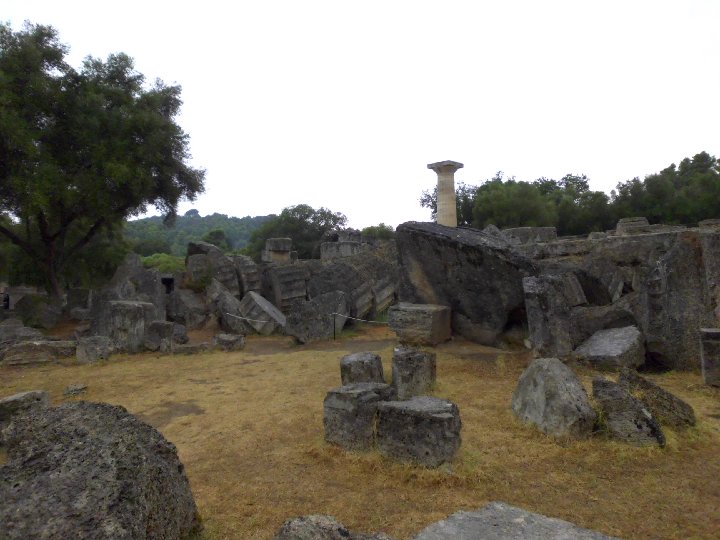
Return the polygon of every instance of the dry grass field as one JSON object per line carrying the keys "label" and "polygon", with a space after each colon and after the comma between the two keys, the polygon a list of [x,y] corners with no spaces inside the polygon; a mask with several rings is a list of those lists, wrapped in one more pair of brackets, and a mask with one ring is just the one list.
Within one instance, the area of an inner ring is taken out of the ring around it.
{"label": "dry grass field", "polygon": [[[393,338],[385,328],[367,328],[333,342],[298,347],[287,338],[249,338],[246,350],[235,353],[212,352],[193,356],[117,356],[105,363],[90,366],[58,365],[19,369],[0,368],[0,396],[33,389],[46,389],[55,404],[77,399],[118,403],[157,428],[177,446],[204,521],[206,539],[271,538],[287,517],[315,513],[332,514],[350,528],[361,531],[384,531],[399,540],[408,538],[430,523],[461,509],[476,509],[495,499],[623,538],[717,538],[720,527],[720,392],[703,386],[698,374],[670,373],[650,377],[694,405],[700,425],[683,433],[666,432],[669,444],[663,449],[634,448],[598,438],[582,442],[556,442],[515,421],[508,405],[517,380],[530,359],[527,353],[509,353],[457,340],[438,347],[438,384],[433,394],[458,402],[463,422],[462,447],[453,465],[433,470],[392,462],[375,453],[348,453],[323,442],[322,403],[327,390],[339,385],[339,358],[346,353],[366,350],[380,353],[389,377]],[[87,393],[78,398],[64,398],[63,389],[71,383],[88,384]],[[579,370],[588,390],[592,372]]]}

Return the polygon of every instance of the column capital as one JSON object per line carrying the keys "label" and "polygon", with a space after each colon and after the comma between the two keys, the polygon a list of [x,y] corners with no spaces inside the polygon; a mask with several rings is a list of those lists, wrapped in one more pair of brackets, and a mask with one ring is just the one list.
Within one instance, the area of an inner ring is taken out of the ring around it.
{"label": "column capital", "polygon": [[458,162],[450,160],[446,160],[438,162],[429,164],[428,163],[427,168],[433,170],[437,173],[444,172],[454,172],[459,169],[464,167],[463,163]]}

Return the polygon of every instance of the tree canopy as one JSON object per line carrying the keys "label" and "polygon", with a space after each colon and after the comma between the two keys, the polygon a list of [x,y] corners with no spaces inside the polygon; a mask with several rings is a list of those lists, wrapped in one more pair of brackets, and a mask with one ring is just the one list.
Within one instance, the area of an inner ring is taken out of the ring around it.
{"label": "tree canopy", "polygon": [[346,226],[347,218],[344,214],[321,207],[317,210],[306,204],[301,204],[283,209],[279,215],[271,218],[252,233],[246,252],[258,260],[268,238],[275,238],[290,237],[293,242],[293,249],[297,251],[300,259],[318,258],[321,240],[325,233]]}
{"label": "tree canopy", "polygon": [[193,200],[204,188],[204,171],[189,166],[189,138],[175,121],[181,107],[180,86],[168,86],[158,80],[148,86],[144,76],[134,69],[133,60],[123,53],[112,54],[105,61],[88,56],[78,71],[64,61],[69,48],[59,41],[56,30],[51,27],[26,23],[22,30],[14,33],[9,25],[0,25],[0,214],[10,219],[0,222],[0,233],[21,249],[25,257],[42,268],[44,284],[52,295],[59,296],[71,260],[74,272],[77,258],[96,236],[118,227],[127,217],[143,213],[152,204],[169,219],[173,218],[181,199]]}
{"label": "tree canopy", "polygon": [[[556,226],[560,235],[578,235],[612,228],[620,217],[645,216],[652,223],[684,224],[692,225],[703,219],[720,217],[720,162],[705,151],[692,157],[683,159],[678,166],[672,164],[661,172],[649,175],[643,180],[636,178],[618,184],[610,195],[590,189],[588,178],[584,175],[568,174],[558,180],[543,177],[531,182],[517,181],[514,177],[505,179],[501,172],[478,186],[459,184],[456,190],[458,217],[458,225],[467,225],[480,228],[493,224],[499,227],[542,226]],[[423,192],[420,201],[421,206],[430,208],[434,220],[437,206],[437,190]]]}

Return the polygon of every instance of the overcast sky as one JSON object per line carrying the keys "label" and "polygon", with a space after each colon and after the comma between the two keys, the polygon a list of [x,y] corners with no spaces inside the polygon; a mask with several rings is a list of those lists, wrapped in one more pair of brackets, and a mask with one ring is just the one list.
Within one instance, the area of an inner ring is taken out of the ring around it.
{"label": "overcast sky", "polygon": [[217,212],[235,216],[277,214],[286,206],[303,203],[345,213],[353,227],[429,220],[429,211],[419,207],[421,191],[434,187],[436,176],[426,164],[448,159],[465,163],[455,180],[477,185],[499,170],[522,181],[580,172],[589,176],[591,188],[609,192],[618,182],[657,171],[703,150],[720,156],[720,0],[526,1],[317,1],[313,0],[206,2],[127,0],[122,2],[2,0],[0,18],[19,30],[24,20],[55,26],[71,49],[70,63],[78,67],[86,55],[105,58],[110,52],[127,52],[145,77],[183,86],[184,107],[179,122],[190,136],[193,165],[207,169],[206,192],[193,204],[182,204],[181,213],[194,206],[203,215]]}

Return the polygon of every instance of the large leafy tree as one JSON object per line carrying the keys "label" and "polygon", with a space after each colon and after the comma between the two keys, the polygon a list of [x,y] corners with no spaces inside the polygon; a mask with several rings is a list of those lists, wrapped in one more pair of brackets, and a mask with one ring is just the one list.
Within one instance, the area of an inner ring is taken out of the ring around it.
{"label": "large leafy tree", "polygon": [[253,257],[258,258],[268,238],[277,238],[288,237],[292,239],[294,249],[298,252],[298,256],[303,259],[318,258],[320,244],[325,233],[346,226],[347,218],[344,214],[332,211],[323,207],[315,209],[306,204],[300,204],[295,206],[287,207],[278,215],[266,222],[252,233],[249,243],[245,251]]}
{"label": "large leafy tree", "polygon": [[52,27],[26,23],[22,30],[13,32],[9,25],[0,25],[0,214],[10,219],[0,222],[0,233],[21,249],[42,271],[47,289],[54,296],[61,295],[63,274],[95,237],[117,227],[126,217],[141,214],[152,204],[168,218],[174,217],[179,200],[192,199],[203,190],[204,171],[189,166],[188,137],[175,121],[181,105],[180,86],[168,86],[158,80],[150,86],[134,68],[132,59],[123,53],[111,55],[104,61],[89,56],[78,71],[64,61],[68,50]]}

